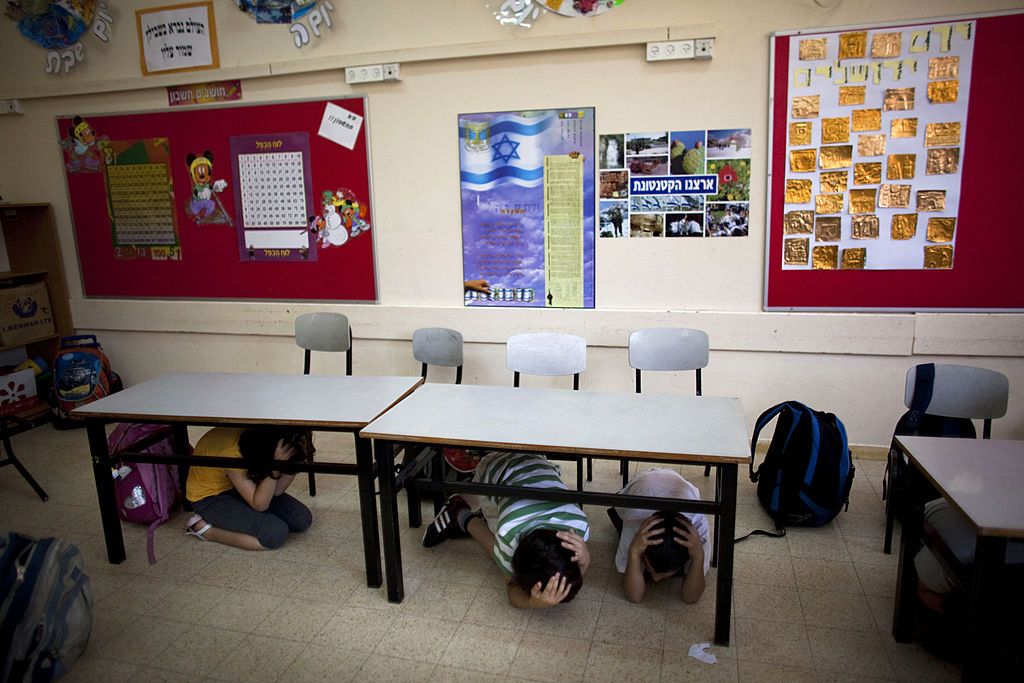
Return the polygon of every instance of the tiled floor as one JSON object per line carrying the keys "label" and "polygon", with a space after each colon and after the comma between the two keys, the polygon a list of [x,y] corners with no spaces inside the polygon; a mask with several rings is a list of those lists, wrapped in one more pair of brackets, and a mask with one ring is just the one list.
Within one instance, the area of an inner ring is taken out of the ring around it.
{"label": "tiled floor", "polygon": [[[686,656],[690,644],[712,640],[715,570],[699,603],[690,607],[677,600],[678,582],[655,586],[641,606],[624,601],[613,565],[615,534],[602,509],[591,508],[593,567],[577,599],[568,605],[533,613],[508,606],[500,573],[469,540],[451,541],[428,551],[419,545],[420,530],[403,533],[406,597],[403,605],[388,604],[383,591],[365,588],[355,479],[350,477],[318,477],[319,495],[310,500],[298,483],[293,487],[314,511],[314,527],[276,552],[250,553],[184,537],[181,513],[157,531],[157,565],[146,564],[144,528],[125,526],[129,560],[115,567],[106,562],[84,430],[61,432],[45,426],[13,438],[15,450],[51,496],[42,504],[11,466],[0,471],[0,526],[39,536],[56,535],[76,542],[84,553],[95,596],[94,626],[90,643],[68,681],[302,681],[441,680],[632,681],[717,680],[788,681],[890,679],[937,680],[958,678],[960,671],[913,645],[896,645],[889,634],[897,558],[880,553],[884,521],[879,489],[884,462],[859,460],[849,510],[823,529],[790,529],[786,539],[752,538],[737,546],[732,647],[711,647],[719,662],[711,666]],[[754,485],[740,472],[738,532],[770,524],[756,499]],[[352,460],[351,437],[320,435],[318,458]],[[594,489],[617,489],[617,464],[597,461]],[[711,483],[698,468],[684,468],[683,474],[709,495]],[[575,479],[571,464],[564,471],[567,482]]]}

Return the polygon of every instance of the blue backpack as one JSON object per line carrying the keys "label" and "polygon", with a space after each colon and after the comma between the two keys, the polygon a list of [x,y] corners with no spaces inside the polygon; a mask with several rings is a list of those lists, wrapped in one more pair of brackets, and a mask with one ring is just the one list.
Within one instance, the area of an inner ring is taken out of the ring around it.
{"label": "blue backpack", "polygon": [[[855,472],[844,426],[834,414],[817,411],[797,401],[789,401],[772,407],[760,415],[756,422],[751,442],[750,479],[757,484],[757,497],[780,530],[789,525],[820,526],[831,521],[849,501],[849,495]],[[754,470],[754,454],[759,433],[776,415],[778,419],[773,437],[764,460],[758,468]]]}

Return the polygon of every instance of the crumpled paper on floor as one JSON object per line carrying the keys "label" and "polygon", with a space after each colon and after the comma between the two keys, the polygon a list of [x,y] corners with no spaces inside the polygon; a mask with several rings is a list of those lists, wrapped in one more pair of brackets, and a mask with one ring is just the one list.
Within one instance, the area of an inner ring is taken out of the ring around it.
{"label": "crumpled paper on floor", "polygon": [[706,651],[710,646],[710,643],[697,643],[690,646],[688,653],[689,656],[705,663],[710,664],[716,664],[717,660],[716,656]]}

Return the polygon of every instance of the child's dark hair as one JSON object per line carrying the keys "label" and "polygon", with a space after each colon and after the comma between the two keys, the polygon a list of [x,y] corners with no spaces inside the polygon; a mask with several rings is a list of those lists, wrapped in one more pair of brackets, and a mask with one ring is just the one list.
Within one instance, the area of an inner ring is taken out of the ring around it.
{"label": "child's dark hair", "polygon": [[655,512],[654,516],[659,517],[662,530],[658,538],[662,539],[662,543],[648,546],[644,552],[652,570],[660,574],[681,570],[690,558],[689,550],[675,541],[678,535],[673,528],[678,524],[677,513],[663,510]]}
{"label": "child's dark hair", "polygon": [[525,535],[521,538],[512,558],[512,582],[529,593],[536,584],[540,583],[542,588],[546,587],[551,577],[556,573],[565,578],[570,591],[562,603],[570,602],[582,585],[582,575],[579,565],[572,560],[573,551],[563,547],[554,529],[537,529]]}
{"label": "child's dark hair", "polygon": [[239,438],[239,451],[248,466],[247,476],[257,483],[269,476],[274,469],[288,473],[287,463],[274,463],[274,455],[279,441],[283,440],[285,444],[293,447],[294,453],[289,462],[303,462],[315,451],[312,445],[312,435],[310,431],[291,427],[267,426],[245,428]]}

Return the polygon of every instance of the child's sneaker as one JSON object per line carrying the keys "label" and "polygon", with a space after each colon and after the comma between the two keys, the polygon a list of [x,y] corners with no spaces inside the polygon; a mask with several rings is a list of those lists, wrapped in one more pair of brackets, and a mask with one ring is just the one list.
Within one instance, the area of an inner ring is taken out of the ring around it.
{"label": "child's sneaker", "polygon": [[447,539],[465,537],[469,535],[467,531],[463,530],[458,523],[459,512],[469,510],[469,505],[461,496],[453,495],[447,499],[439,512],[425,531],[422,541],[422,545],[429,548],[437,545]]}

